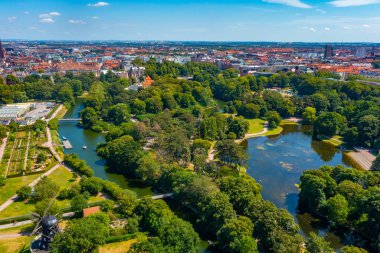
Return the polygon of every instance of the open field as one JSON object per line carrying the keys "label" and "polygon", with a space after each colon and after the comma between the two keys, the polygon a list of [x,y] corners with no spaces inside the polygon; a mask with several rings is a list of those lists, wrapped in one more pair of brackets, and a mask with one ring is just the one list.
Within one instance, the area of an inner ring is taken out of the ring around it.
{"label": "open field", "polygon": [[[26,203],[21,201],[15,201],[10,205],[2,211],[0,213],[0,219],[19,216],[26,215],[34,210],[34,204],[30,203]],[[69,187],[75,183],[72,179],[72,172],[63,167],[59,167],[52,173],[48,177],[60,186],[60,189],[64,189]],[[70,200],[56,200],[59,207],[64,208],[70,207]],[[97,195],[99,196],[91,196],[88,201],[91,203],[98,202],[104,200],[103,196]],[[20,188],[16,188],[13,194],[15,194],[15,191]],[[80,179],[77,179],[77,183],[78,181]],[[13,178],[16,179],[18,178]]]}
{"label": "open field", "polygon": [[248,119],[249,125],[249,129],[247,133],[249,134],[258,133],[264,130],[264,127],[265,121],[261,119]]}
{"label": "open field", "polygon": [[0,204],[4,203],[7,200],[14,195],[15,195],[17,190],[22,187],[28,185],[41,175],[39,174],[32,174],[34,175],[30,175],[19,177],[9,178],[5,179],[6,185],[0,188]]}
{"label": "open field", "polygon": [[130,248],[133,243],[137,242],[137,239],[133,239],[131,240],[126,241],[122,242],[118,242],[114,243],[106,244],[100,247],[99,252],[100,253],[123,253],[128,252]]}

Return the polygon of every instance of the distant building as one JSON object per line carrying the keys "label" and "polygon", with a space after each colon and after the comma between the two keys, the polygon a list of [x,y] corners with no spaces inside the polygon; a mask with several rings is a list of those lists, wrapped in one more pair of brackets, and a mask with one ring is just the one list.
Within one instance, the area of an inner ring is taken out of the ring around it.
{"label": "distant building", "polygon": [[326,45],[325,48],[325,58],[328,58],[333,57],[333,49],[332,45]]}
{"label": "distant building", "polygon": [[154,82],[154,80],[149,76],[148,75],[145,79],[145,80],[142,84],[143,87],[146,88],[151,86]]}
{"label": "distant building", "polygon": [[0,59],[3,60],[4,60],[6,56],[6,52],[2,45],[2,43],[0,39]]}
{"label": "distant building", "polygon": [[356,47],[355,56],[357,58],[366,58],[367,50],[365,47],[358,47],[357,49]]}

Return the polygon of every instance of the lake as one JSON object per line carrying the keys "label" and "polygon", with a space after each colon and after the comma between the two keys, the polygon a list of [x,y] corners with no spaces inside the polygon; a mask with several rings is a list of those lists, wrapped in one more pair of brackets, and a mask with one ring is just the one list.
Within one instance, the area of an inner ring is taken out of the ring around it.
{"label": "lake", "polygon": [[312,129],[310,126],[284,125],[284,131],[279,135],[275,136],[251,138],[243,142],[249,155],[247,173],[253,177],[256,181],[262,185],[262,194],[263,198],[272,202],[278,207],[287,209],[295,218],[301,228],[301,233],[305,236],[311,232],[315,232],[325,237],[332,245],[336,249],[340,248],[344,243],[344,239],[339,238],[336,234],[330,233],[326,227],[319,224],[318,220],[307,214],[301,215],[297,214],[298,190],[296,186],[298,184],[303,171],[311,169],[316,169],[323,165],[329,165],[334,166],[340,164],[351,167],[348,160],[340,149],[328,144],[318,141],[312,140]]}

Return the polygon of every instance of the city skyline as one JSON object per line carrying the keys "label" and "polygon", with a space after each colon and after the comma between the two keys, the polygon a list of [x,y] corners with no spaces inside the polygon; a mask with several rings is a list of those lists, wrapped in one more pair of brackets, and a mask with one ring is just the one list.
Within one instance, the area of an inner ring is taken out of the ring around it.
{"label": "city skyline", "polygon": [[202,1],[192,0],[185,3],[173,0],[158,1],[154,0],[145,0],[134,3],[112,0],[101,1],[71,0],[60,2],[54,2],[43,0],[36,2],[31,0],[15,1],[3,0],[0,4],[0,9],[5,10],[0,20],[4,25],[0,27],[0,39],[50,40],[150,40],[183,41],[246,41],[303,42],[380,42],[380,0],[328,0],[324,1],[308,0],[262,0],[248,1],[244,0],[232,1],[223,0],[219,1],[211,0]]}

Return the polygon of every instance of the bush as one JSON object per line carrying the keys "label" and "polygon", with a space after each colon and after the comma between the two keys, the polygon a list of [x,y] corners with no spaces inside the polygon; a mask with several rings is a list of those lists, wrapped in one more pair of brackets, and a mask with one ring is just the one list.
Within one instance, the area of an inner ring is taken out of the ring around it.
{"label": "bush", "polygon": [[31,187],[27,186],[23,186],[25,187],[21,187],[18,191],[17,189],[16,194],[17,194],[19,199],[21,200],[25,200],[26,199],[31,195],[32,191]]}
{"label": "bush", "polygon": [[82,192],[88,191],[91,195],[96,196],[103,188],[102,180],[99,178],[94,177],[86,178],[88,177],[83,177],[80,182],[80,184]]}
{"label": "bush", "polygon": [[77,172],[81,174],[85,175],[89,177],[92,177],[94,173],[93,171],[87,164],[84,160],[81,160],[77,154],[67,154],[69,155],[65,155],[65,159],[64,160],[65,164]]}

